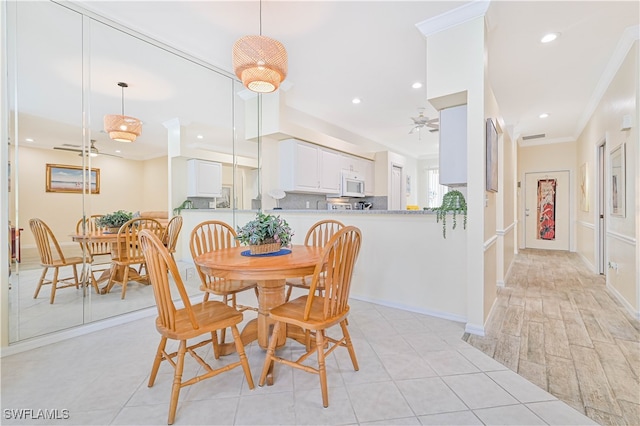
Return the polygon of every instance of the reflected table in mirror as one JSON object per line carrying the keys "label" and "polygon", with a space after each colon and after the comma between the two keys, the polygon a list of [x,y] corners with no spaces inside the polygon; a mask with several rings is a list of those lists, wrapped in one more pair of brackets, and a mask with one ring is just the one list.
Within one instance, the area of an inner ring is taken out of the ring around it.
{"label": "reflected table in mirror", "polygon": [[[197,256],[194,261],[201,269],[204,274],[231,280],[241,280],[258,281],[258,317],[248,322],[241,333],[242,342],[246,345],[256,340],[262,349],[267,349],[273,324],[269,317],[269,311],[285,302],[285,279],[311,275],[322,254],[322,248],[294,244],[291,248],[291,253],[278,256],[245,256],[241,254],[248,247],[236,247],[218,250]],[[277,347],[283,346],[288,337],[306,345],[304,330],[289,326],[283,327],[277,337],[278,341]],[[225,355],[235,351],[234,343],[226,343],[220,347],[220,353]],[[272,371],[268,376],[267,383],[272,385],[273,381]]]}
{"label": "reflected table in mirror", "polygon": [[[111,245],[111,252],[113,257],[117,252],[117,233],[112,233],[99,231],[83,234],[71,234],[72,240],[81,244],[98,243],[106,243]],[[113,262],[109,268],[102,271],[99,277],[95,278],[98,294],[107,294],[111,289],[106,286],[100,287],[100,283],[108,282],[113,269],[117,267]],[[132,267],[129,267],[128,281],[137,281],[147,285],[150,283],[140,275],[139,271]],[[92,278],[91,264],[87,264],[83,270],[82,279],[84,285],[89,285]],[[115,280],[122,280],[124,273],[123,269],[118,269],[115,276]]]}

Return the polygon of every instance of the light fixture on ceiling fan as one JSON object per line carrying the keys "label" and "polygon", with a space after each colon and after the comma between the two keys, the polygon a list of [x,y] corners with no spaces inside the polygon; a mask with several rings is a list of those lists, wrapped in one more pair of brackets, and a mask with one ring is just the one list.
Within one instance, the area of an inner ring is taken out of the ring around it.
{"label": "light fixture on ceiling fan", "polygon": [[128,83],[123,82],[116,83],[121,87],[121,91],[122,107],[120,115],[114,114],[104,115],[104,129],[109,135],[111,139],[123,142],[134,142],[138,136],[140,136],[142,128],[142,122],[137,118],[124,115],[124,88],[128,87]]}
{"label": "light fixture on ceiling fan", "polygon": [[419,114],[417,117],[411,117],[414,123],[414,127],[410,130],[409,134],[413,134],[417,131],[420,139],[420,132],[422,128],[428,128],[431,133],[439,131],[439,118],[430,118],[424,115],[425,108],[418,108]]}
{"label": "light fixture on ceiling fan", "polygon": [[260,1],[259,35],[250,35],[242,37],[234,43],[232,51],[232,60],[235,73],[246,88],[254,92],[263,93],[275,92],[287,76],[288,60],[286,49],[279,41],[262,35],[262,1]]}
{"label": "light fixture on ceiling fan", "polygon": [[102,153],[97,149],[95,145],[96,141],[92,139],[89,150],[84,150],[77,145],[68,144],[64,144],[61,146],[55,146],[54,149],[57,150],[61,150],[74,152],[78,152],[80,156],[87,155],[92,157],[96,157],[100,155],[113,156],[111,157],[122,158],[121,156],[114,155],[112,154]]}

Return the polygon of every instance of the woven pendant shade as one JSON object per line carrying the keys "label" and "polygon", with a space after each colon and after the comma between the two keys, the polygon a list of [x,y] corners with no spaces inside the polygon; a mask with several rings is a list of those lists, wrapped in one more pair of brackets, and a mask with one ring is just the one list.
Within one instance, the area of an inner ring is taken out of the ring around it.
{"label": "woven pendant shade", "polygon": [[104,115],[104,128],[112,140],[123,142],[134,142],[138,136],[140,136],[142,128],[142,124],[140,120],[134,117],[119,115]]}
{"label": "woven pendant shade", "polygon": [[283,45],[278,41],[262,35],[249,35],[238,39],[234,44],[232,52],[233,67],[236,74],[246,88],[252,91],[260,93],[269,93],[278,89],[281,83],[285,80],[287,73],[287,52]]}
{"label": "woven pendant shade", "polygon": [[104,129],[109,135],[112,140],[123,142],[134,142],[138,136],[140,136],[142,128],[142,122],[137,118],[124,115],[124,88],[128,88],[128,84],[124,82],[119,82],[117,85],[121,88],[122,96],[122,115],[110,114],[104,116]]}

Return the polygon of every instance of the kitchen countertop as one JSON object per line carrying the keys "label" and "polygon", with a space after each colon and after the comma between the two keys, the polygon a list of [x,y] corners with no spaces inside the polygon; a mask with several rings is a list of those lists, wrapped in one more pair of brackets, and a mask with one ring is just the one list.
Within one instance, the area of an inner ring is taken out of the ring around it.
{"label": "kitchen countertop", "polygon": [[[318,210],[314,209],[284,209],[280,210],[264,210],[272,214],[289,213],[301,213],[316,214],[320,213],[339,214],[365,214],[369,215],[374,214],[388,214],[411,215],[432,215],[436,213],[429,210],[383,210],[379,209],[375,210],[334,210],[322,209]],[[185,209],[181,212],[223,212],[227,213],[236,212],[245,212],[247,213],[256,212],[256,210],[236,210],[234,211],[230,209]]]}

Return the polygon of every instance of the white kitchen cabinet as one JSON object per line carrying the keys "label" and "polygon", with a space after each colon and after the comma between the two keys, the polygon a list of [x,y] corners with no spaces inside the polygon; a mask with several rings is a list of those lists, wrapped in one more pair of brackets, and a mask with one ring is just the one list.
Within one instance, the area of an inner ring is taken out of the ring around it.
{"label": "white kitchen cabinet", "polygon": [[440,110],[439,133],[439,179],[441,185],[450,186],[466,186],[467,182],[467,104],[449,108]]}
{"label": "white kitchen cabinet", "polygon": [[366,159],[345,154],[342,154],[342,170],[358,173],[365,182],[365,195],[374,195],[374,183],[375,179],[374,170],[374,162]]}
{"label": "white kitchen cabinet", "polygon": [[205,197],[210,198],[222,196],[222,164],[220,163],[196,159],[189,159],[187,162],[187,181],[188,185],[187,192],[187,197]]}
{"label": "white kitchen cabinet", "polygon": [[280,180],[280,188],[285,191],[292,192],[335,194],[339,192],[341,163],[341,158],[338,152],[323,148],[316,145],[292,139],[288,139],[279,142]]}

